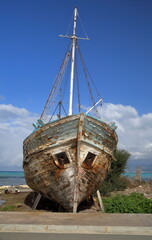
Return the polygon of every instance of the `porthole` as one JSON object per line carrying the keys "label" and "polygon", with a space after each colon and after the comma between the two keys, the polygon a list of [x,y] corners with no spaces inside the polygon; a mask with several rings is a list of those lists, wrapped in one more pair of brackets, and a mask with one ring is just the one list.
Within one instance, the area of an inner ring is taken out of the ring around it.
{"label": "porthole", "polygon": [[84,161],[83,162],[82,166],[88,169],[91,168],[92,168],[94,161],[94,160],[96,156],[96,155],[90,152],[89,151]]}
{"label": "porthole", "polygon": [[71,163],[70,162],[65,152],[62,152],[55,154],[55,162],[57,166],[61,168],[65,168],[67,164]]}

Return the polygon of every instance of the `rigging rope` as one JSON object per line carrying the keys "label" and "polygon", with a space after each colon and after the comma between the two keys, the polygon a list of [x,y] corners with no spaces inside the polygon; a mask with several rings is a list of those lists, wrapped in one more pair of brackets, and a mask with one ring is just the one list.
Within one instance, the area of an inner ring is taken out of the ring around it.
{"label": "rigging rope", "polygon": [[[72,55],[70,51],[70,58],[67,65],[66,70],[65,76],[64,77],[64,81],[62,83],[62,87],[61,85],[62,90],[62,94],[61,101],[62,101],[66,93],[66,89],[68,85],[69,78],[70,72],[70,63],[71,55]],[[72,46],[71,44],[71,49],[70,49],[72,52]]]}
{"label": "rigging rope", "polygon": [[[65,89],[67,85],[67,81],[66,81],[63,86],[62,80],[65,74],[65,70],[67,67],[72,51],[72,43],[70,42],[68,49],[66,53],[63,61],[60,67],[60,69],[56,77],[50,93],[42,113],[40,117],[41,120],[46,121],[47,118],[50,113],[55,102],[57,102],[57,96],[58,92],[61,87]],[[96,105],[92,91],[90,84],[89,77],[91,80],[98,97],[100,97],[100,95],[88,70],[83,59],[82,54],[79,47],[77,39],[76,40],[76,60],[77,60],[77,52],[79,53],[84,72],[87,85],[92,103],[93,106],[97,106]],[[76,79],[75,83],[77,88],[77,92],[78,106],[79,112],[81,112],[80,91],[80,87],[78,79],[78,68],[77,61],[76,61],[76,65],[75,78]],[[63,106],[63,100],[62,102],[65,92],[64,90],[60,95],[60,99],[53,113],[54,114],[58,107],[59,107],[59,112],[58,116],[60,117],[61,113],[61,108],[62,106],[63,110],[65,114],[66,112]],[[77,11],[78,18],[82,27],[84,33],[87,40],[89,39],[85,30],[84,26],[80,17],[79,13]],[[64,36],[60,35],[63,37],[70,37],[71,39],[71,36],[68,36],[68,33],[70,28],[71,22],[70,23],[67,30],[66,36]],[[50,119],[51,120],[53,116],[54,115],[52,115]],[[81,38],[79,39],[83,39],[85,38]],[[96,112],[98,112],[97,109]]]}
{"label": "rigging rope", "polygon": [[68,36],[68,34],[70,27],[71,26],[73,21],[72,22],[73,18],[73,13],[71,19],[71,20],[68,27],[67,31],[66,36]]}
{"label": "rigging rope", "polygon": [[[97,94],[99,98],[100,100],[101,98],[101,96],[98,91],[92,77],[88,70],[87,66],[85,65],[86,70],[92,83]],[[102,105],[102,100],[100,103],[101,107]]]}
{"label": "rigging rope", "polygon": [[[82,54],[79,47],[78,42],[77,44],[77,48],[79,53],[83,68],[84,71],[87,84],[90,96],[90,97],[92,101],[93,106],[97,106],[94,104],[96,104],[93,96],[92,91],[89,80],[88,76],[88,74],[90,78],[90,73],[89,75],[85,64],[85,63],[83,59]],[[99,118],[99,113],[97,107],[96,109],[96,113],[98,116]],[[94,86],[96,91],[98,95],[99,96],[100,96],[95,86],[94,84]],[[92,83],[93,81],[91,77]]]}
{"label": "rigging rope", "polygon": [[67,51],[69,52],[66,52],[65,57],[60,67],[59,73],[58,73],[56,77],[50,93],[44,108],[42,113],[40,117],[41,120],[46,121],[47,118],[53,105],[55,101],[56,96],[58,92],[59,87],[60,88],[62,81],[65,71],[70,55],[71,52]]}
{"label": "rigging rope", "polygon": [[62,103],[62,107],[65,114],[67,117],[67,113]]}
{"label": "rigging rope", "polygon": [[78,18],[79,16],[80,23],[82,27],[85,34],[86,39],[89,39],[84,27],[84,26],[80,17],[79,13],[77,11]]}
{"label": "rigging rope", "polygon": [[82,55],[80,51],[80,49],[78,45],[78,42],[77,44],[77,48],[79,53],[83,68],[85,74],[86,80],[90,95],[90,97],[94,106],[95,102],[92,92],[90,85],[90,83],[88,79],[88,75],[86,70],[84,61]]}

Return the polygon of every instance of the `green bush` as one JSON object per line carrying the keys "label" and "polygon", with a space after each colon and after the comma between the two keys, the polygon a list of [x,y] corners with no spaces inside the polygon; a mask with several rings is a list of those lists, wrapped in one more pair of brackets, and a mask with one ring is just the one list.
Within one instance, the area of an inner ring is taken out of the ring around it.
{"label": "green bush", "polygon": [[152,213],[152,199],[148,199],[142,194],[137,193],[133,193],[129,195],[121,195],[119,194],[109,198],[103,198],[103,203],[105,208],[105,212],[110,213],[150,213],[148,214]]}
{"label": "green bush", "polygon": [[124,173],[127,163],[128,160],[131,154],[124,150],[119,150],[117,149],[114,154],[115,158],[117,159],[116,161],[112,161],[111,167],[109,171],[105,180],[104,180],[99,188],[99,192],[100,191],[102,196],[106,196],[109,195],[110,192],[114,191],[118,191],[126,189],[126,188],[128,184],[128,180],[127,178],[122,176],[123,172]]}

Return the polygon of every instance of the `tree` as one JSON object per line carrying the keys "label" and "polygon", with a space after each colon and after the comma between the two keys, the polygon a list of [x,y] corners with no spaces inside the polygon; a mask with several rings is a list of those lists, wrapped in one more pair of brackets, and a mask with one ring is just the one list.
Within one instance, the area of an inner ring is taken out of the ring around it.
{"label": "tree", "polygon": [[125,150],[119,150],[117,149],[114,154],[114,156],[116,159],[116,161],[112,161],[111,167],[108,173],[106,178],[102,183],[99,189],[102,195],[107,195],[109,192],[117,190],[123,190],[127,187],[127,183],[128,183],[126,179],[122,175],[125,171],[125,169],[127,165],[128,160],[131,155],[130,153]]}

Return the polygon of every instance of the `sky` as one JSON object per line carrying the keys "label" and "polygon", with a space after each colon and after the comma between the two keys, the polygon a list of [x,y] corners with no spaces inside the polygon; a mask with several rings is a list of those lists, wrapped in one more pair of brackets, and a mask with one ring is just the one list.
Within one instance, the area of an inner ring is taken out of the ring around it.
{"label": "sky", "polygon": [[[33,130],[32,123],[38,119],[42,111],[55,77],[58,71],[69,43],[69,39],[59,38],[58,35],[66,33],[73,14],[74,7],[77,7],[86,32],[90,40],[88,41],[80,40],[79,44],[88,69],[103,100],[103,107],[98,109],[100,113],[101,119],[107,122],[115,121],[118,127],[117,132],[119,139],[118,148],[128,150],[131,154],[128,166],[134,168],[140,165],[143,170],[152,169],[152,96],[151,92],[152,84],[152,2],[151,0],[45,0],[4,0],[0,0],[0,170],[18,170],[22,169],[22,142]],[[83,105],[89,107],[82,83],[81,85]],[[85,37],[82,28],[78,29],[78,36]]]}

